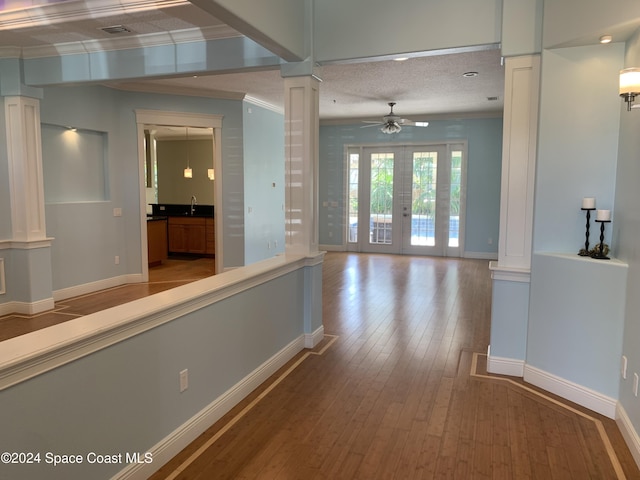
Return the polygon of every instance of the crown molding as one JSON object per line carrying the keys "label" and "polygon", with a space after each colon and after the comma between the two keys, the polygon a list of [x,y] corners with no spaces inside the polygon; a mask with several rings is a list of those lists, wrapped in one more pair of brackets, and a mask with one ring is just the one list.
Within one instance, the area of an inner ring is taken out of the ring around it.
{"label": "crown molding", "polygon": [[94,39],[85,41],[28,47],[22,47],[21,52],[21,57],[27,59],[83,54],[107,51],[122,50],[197,42],[243,36],[236,31],[225,25],[218,25],[209,27],[189,29],[108,39]]}
{"label": "crown molding", "polygon": [[284,114],[284,108],[254,97],[248,95],[244,95],[244,101],[251,104],[274,112],[280,114]]}
{"label": "crown molding", "polygon": [[0,47],[0,59],[13,58],[18,58],[18,59],[22,57],[22,50],[20,47],[8,46],[2,46],[4,47]]}
{"label": "crown molding", "polygon": [[52,3],[19,9],[0,12],[0,30],[20,29],[66,22],[71,22],[110,16],[123,15],[145,11],[190,4],[188,0],[121,0],[117,2],[110,0],[86,0],[82,1]]}
{"label": "crown molding", "polygon": [[200,97],[235,100],[245,100],[245,94],[241,92],[233,92],[210,89],[206,89],[172,85],[168,85],[152,83],[136,82],[125,82],[121,83],[107,84],[103,86],[119,90],[149,93],[180,95]]}

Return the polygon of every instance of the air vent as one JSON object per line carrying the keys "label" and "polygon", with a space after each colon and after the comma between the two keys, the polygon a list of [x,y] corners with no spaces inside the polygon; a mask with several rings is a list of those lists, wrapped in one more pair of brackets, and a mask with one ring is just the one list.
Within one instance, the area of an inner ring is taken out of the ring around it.
{"label": "air vent", "polygon": [[496,96],[491,96],[486,98],[488,99],[486,100],[491,101],[496,101],[500,98]]}
{"label": "air vent", "polygon": [[110,34],[114,34],[131,33],[131,31],[122,25],[114,25],[116,26],[112,26],[101,28],[101,30],[105,32]]}

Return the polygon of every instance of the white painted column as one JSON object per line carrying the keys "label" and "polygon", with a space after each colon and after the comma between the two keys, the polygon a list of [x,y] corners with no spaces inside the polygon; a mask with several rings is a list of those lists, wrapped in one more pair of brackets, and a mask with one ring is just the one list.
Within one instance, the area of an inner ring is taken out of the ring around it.
{"label": "white painted column", "polygon": [[9,196],[11,216],[11,237],[7,240],[0,240],[0,253],[4,263],[9,263],[12,267],[5,274],[3,292],[7,297],[0,299],[0,312],[34,314],[51,309],[54,305],[52,291],[51,239],[46,237],[41,134],[39,100],[35,98],[17,95],[5,97],[6,144],[9,181]]}
{"label": "white painted column", "polygon": [[491,332],[491,341],[487,368],[491,372],[519,376],[523,375],[526,353],[532,249],[533,217],[540,77],[540,54],[507,58],[505,64],[505,93],[500,221],[498,261],[490,263],[493,286]]}
{"label": "white painted column", "polygon": [[307,258],[304,291],[304,319],[305,347],[312,348],[324,338],[324,329],[322,321],[322,266],[324,253],[318,251],[318,203],[319,123],[319,81],[314,75],[284,76],[285,95],[285,254],[304,254]]}
{"label": "white painted column", "polygon": [[10,181],[11,217],[12,227],[12,241],[17,242],[26,242],[37,241],[46,239],[41,138],[39,100],[33,98],[20,96],[7,96],[5,100],[5,111],[8,165]]}
{"label": "white painted column", "polygon": [[313,76],[284,77],[285,93],[285,155],[286,159],[285,176],[285,248],[287,253],[314,256],[318,251],[318,232],[317,228],[318,216],[317,193],[318,188],[319,134],[319,80]]}
{"label": "white painted column", "polygon": [[530,270],[532,246],[533,212],[539,93],[540,63],[540,55],[506,58],[505,71],[505,94],[501,196],[500,225],[500,236],[498,258],[498,267]]}

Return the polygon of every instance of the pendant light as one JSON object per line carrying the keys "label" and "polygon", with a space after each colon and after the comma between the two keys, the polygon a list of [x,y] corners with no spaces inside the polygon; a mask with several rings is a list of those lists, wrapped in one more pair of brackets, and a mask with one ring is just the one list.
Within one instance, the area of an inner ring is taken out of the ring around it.
{"label": "pendant light", "polygon": [[193,174],[191,167],[190,169],[189,158],[189,138],[188,127],[186,127],[186,148],[187,164],[187,168],[184,169],[184,178],[192,178]]}

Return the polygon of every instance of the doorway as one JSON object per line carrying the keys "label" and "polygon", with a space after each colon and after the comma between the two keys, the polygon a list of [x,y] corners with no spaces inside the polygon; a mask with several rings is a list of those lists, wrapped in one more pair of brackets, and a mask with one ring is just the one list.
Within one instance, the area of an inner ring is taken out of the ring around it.
{"label": "doorway", "polygon": [[347,152],[348,160],[348,230],[347,235],[348,249],[362,252],[442,256],[459,257],[463,251],[464,200],[466,169],[466,143],[438,143],[434,144],[349,147]]}
{"label": "doorway", "polygon": [[147,183],[149,175],[148,162],[145,153],[145,132],[150,126],[159,125],[171,127],[202,129],[208,129],[212,130],[213,154],[213,170],[217,179],[214,191],[215,203],[215,211],[213,220],[215,240],[215,274],[224,271],[223,228],[223,197],[221,180],[223,175],[222,168],[221,132],[222,124],[222,116],[174,112],[169,112],[145,110],[136,110],[136,119],[138,130],[139,169],[140,185],[141,229],[142,277],[145,282],[149,280],[148,265],[147,234]]}

